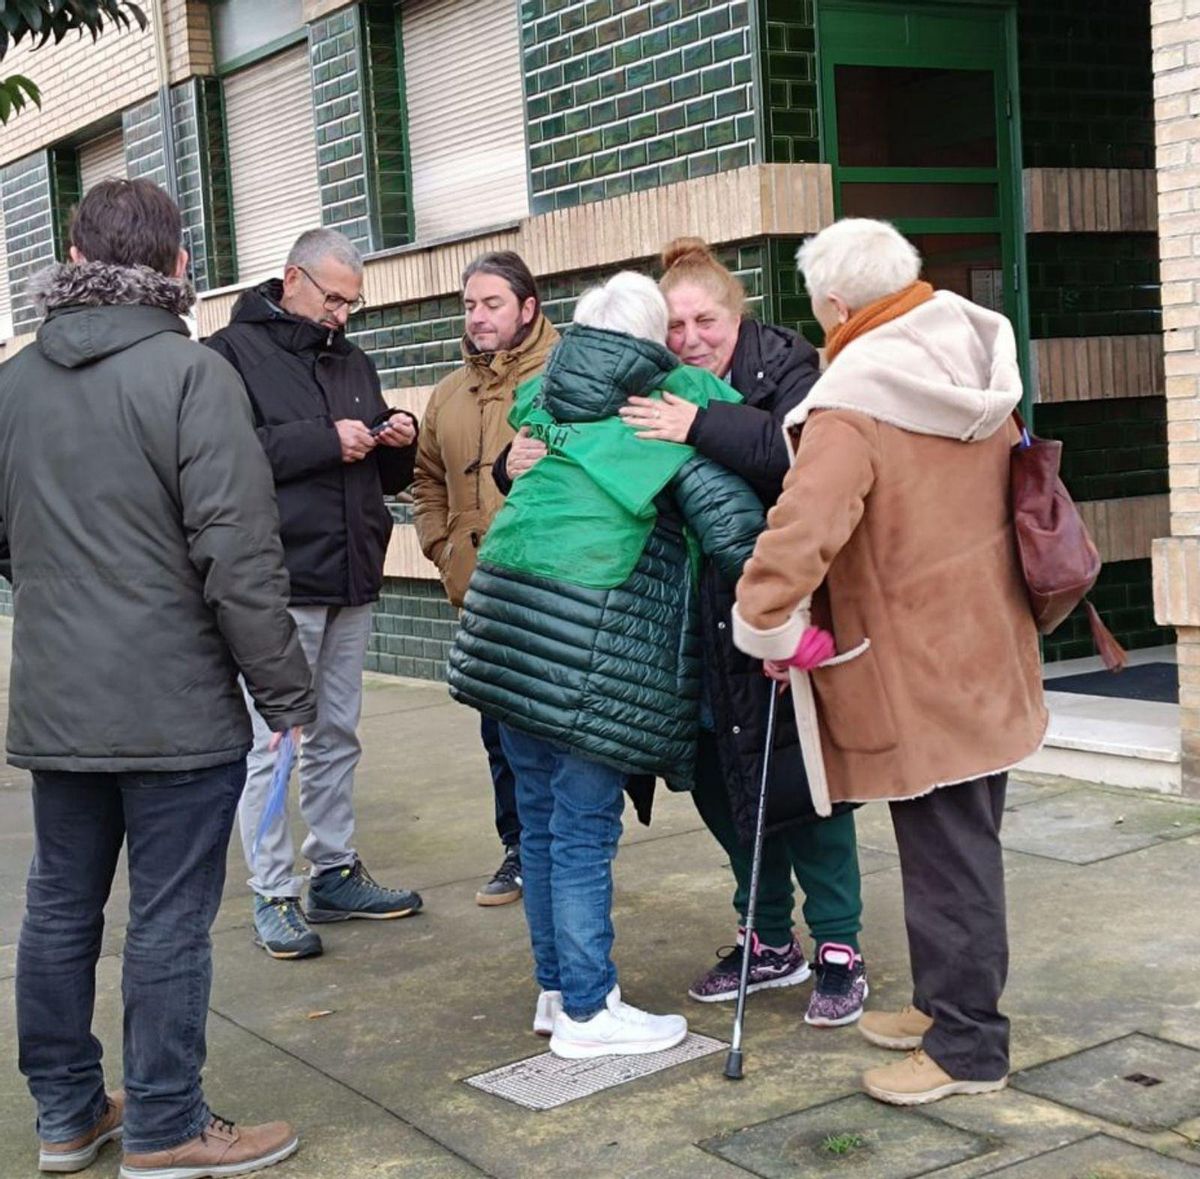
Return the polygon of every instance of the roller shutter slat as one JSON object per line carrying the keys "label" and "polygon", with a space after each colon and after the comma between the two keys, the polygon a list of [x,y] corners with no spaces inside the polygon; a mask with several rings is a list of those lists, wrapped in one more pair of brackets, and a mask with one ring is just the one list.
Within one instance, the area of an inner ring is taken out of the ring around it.
{"label": "roller shutter slat", "polygon": [[302,45],[229,77],[225,83],[225,105],[239,282],[254,282],[280,274],[287,252],[300,233],[322,224],[312,104],[312,89],[307,47]]}
{"label": "roller shutter slat", "polygon": [[510,0],[415,0],[402,6],[402,34],[414,205],[418,240],[447,236],[528,215],[523,98],[517,4]]}
{"label": "roller shutter slat", "polygon": [[99,181],[105,179],[124,179],[127,175],[122,131],[118,130],[111,134],[100,137],[82,145],[78,152],[81,192],[85,193]]}

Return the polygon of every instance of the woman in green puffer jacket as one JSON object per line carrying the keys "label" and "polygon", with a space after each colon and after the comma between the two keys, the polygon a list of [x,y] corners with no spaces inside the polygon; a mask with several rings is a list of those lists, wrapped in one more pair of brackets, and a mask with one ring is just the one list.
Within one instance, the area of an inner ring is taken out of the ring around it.
{"label": "woman in green puffer jacket", "polygon": [[524,900],[540,987],[533,1030],[551,1035],[550,1050],[569,1059],[657,1051],[679,1044],[688,1030],[682,1015],[654,1016],[622,1002],[612,958],[611,865],[620,835],[624,788],[631,775],[663,776],[675,788],[690,788],[698,727],[700,676],[696,571],[706,556],[734,583],[764,523],[761,502],[746,482],[682,444],[639,441],[617,414],[629,396],[671,393],[703,405],[740,396],[711,373],[681,365],[665,346],[668,309],[653,281],[625,271],[580,299],[575,316],[540,377],[519,388],[510,422],[544,443],[548,454],[518,479],[483,543],[448,666],[451,695],[501,721],[501,741],[516,775],[522,838]]}

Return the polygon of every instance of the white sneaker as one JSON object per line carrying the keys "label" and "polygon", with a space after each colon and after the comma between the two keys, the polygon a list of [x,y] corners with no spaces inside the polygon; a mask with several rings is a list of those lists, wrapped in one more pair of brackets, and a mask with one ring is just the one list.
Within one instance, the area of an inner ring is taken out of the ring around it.
{"label": "white sneaker", "polygon": [[539,994],[532,1026],[535,1033],[544,1036],[552,1035],[555,1019],[562,1011],[562,996],[560,991],[543,991]]}
{"label": "white sneaker", "polygon": [[585,1059],[610,1055],[638,1055],[666,1050],[679,1044],[687,1035],[687,1020],[681,1015],[653,1015],[621,1001],[619,986],[615,986],[606,998],[606,1007],[586,1021],[577,1022],[560,1010],[555,1019],[550,1044],[550,1051],[557,1056],[569,1059]]}

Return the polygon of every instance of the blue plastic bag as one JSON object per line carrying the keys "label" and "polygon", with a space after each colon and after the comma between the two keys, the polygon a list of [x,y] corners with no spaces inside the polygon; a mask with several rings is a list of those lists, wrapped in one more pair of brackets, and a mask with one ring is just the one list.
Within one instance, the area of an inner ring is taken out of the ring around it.
{"label": "blue plastic bag", "polygon": [[284,733],[278,749],[270,790],[256,830],[251,855],[252,860],[256,860],[258,849],[265,834],[282,815],[286,799],[288,785],[295,757],[295,746],[290,728]]}

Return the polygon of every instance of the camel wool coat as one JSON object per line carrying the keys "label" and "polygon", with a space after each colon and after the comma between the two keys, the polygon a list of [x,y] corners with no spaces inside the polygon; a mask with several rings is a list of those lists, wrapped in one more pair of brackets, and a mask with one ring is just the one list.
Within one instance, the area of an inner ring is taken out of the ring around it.
{"label": "camel wool coat", "polygon": [[1010,416],[1021,395],[1015,343],[1009,321],[947,291],[846,345],[786,425],[791,431],[803,424],[794,464],[737,588],[733,638],[741,649],[759,658],[787,659],[809,621],[810,598],[817,622],[833,629],[839,660],[810,672],[831,801],[899,800],[1010,768],[1040,747],[1047,726],[1036,632],[1016,554],[1009,490],[1010,449],[1018,434]]}
{"label": "camel wool coat", "polygon": [[492,479],[492,464],[516,434],[508,420],[517,386],[540,372],[559,337],[551,323],[539,312],[526,339],[509,351],[479,354],[464,336],[462,346],[464,364],[435,386],[421,423],[414,477],[411,489],[414,500],[413,521],[423,554],[437,565],[449,602],[461,607],[482,540],[505,499]]}

